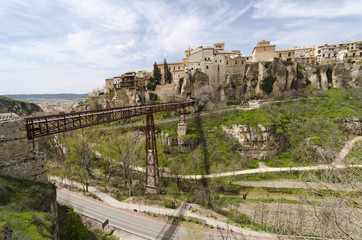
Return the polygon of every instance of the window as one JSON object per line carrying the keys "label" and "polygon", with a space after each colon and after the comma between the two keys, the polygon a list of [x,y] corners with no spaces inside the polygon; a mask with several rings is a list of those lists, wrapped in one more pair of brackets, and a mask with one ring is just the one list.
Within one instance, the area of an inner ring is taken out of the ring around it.
{"label": "window", "polygon": [[208,58],[205,58],[205,62],[207,59]]}
{"label": "window", "polygon": [[349,47],[347,47],[347,50],[349,50]]}
{"label": "window", "polygon": [[244,61],[242,61],[242,64],[244,64]]}
{"label": "window", "polygon": [[180,67],[178,67],[178,70],[180,70]]}
{"label": "window", "polygon": [[291,53],[289,51],[288,54],[289,58],[291,55]]}
{"label": "window", "polygon": [[362,57],[362,52],[360,52],[360,57]]}
{"label": "window", "polygon": [[228,65],[228,61],[226,61],[226,65]]}
{"label": "window", "polygon": [[174,66],[174,71],[176,69]]}
{"label": "window", "polygon": [[323,57],[325,57],[325,54],[323,54]]}
{"label": "window", "polygon": [[218,60],[215,60],[215,64],[217,61]]}
{"label": "window", "polygon": [[235,61],[235,64],[237,64],[237,61]]}
{"label": "window", "polygon": [[219,61],[222,62],[222,60]]}
{"label": "window", "polygon": [[281,53],[279,53],[279,57],[281,57]]}
{"label": "window", "polygon": [[355,53],[353,53],[353,57],[355,57]]}
{"label": "window", "polygon": [[206,66],[206,69],[209,69],[209,66]]}

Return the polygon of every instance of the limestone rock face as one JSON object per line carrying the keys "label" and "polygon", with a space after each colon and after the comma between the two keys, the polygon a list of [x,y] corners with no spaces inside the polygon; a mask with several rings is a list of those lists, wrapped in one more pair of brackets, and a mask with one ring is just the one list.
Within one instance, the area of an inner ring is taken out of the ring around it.
{"label": "limestone rock face", "polygon": [[348,117],[342,121],[342,127],[343,129],[351,134],[356,135],[361,135],[362,133],[362,118],[356,117]]}
{"label": "limestone rock face", "polygon": [[277,97],[282,96],[284,92],[289,92],[291,89],[291,85],[293,81],[296,76],[295,72],[296,66],[296,64],[290,65],[285,66],[282,62],[275,60],[274,60],[272,64],[272,74],[276,79],[273,85],[273,89],[272,94],[273,97]]}
{"label": "limestone rock face", "polygon": [[259,71],[258,64],[252,64],[251,66],[247,68],[245,75],[246,92],[245,93],[246,98],[252,98],[255,96],[256,92],[256,88],[258,83],[258,79]]}
{"label": "limestone rock face", "polygon": [[189,95],[191,96],[192,88],[191,81],[191,77],[189,73],[185,73],[185,75],[183,83],[181,89],[181,96],[185,96],[185,97]]}
{"label": "limestone rock face", "polygon": [[222,126],[223,134],[227,137],[231,139],[236,139],[242,146],[241,152],[243,155],[259,159],[268,158],[274,156],[283,149],[287,146],[287,136],[282,134],[276,134],[274,127],[266,127],[260,124],[255,128],[250,125],[233,125],[232,127]]}
{"label": "limestone rock face", "polygon": [[110,107],[116,107],[130,105],[136,105],[137,103],[136,91],[126,88],[122,88],[114,91],[114,94],[110,99],[109,103]]}
{"label": "limestone rock face", "polygon": [[352,81],[349,67],[347,66],[349,65],[340,64],[336,64],[338,65],[334,66],[332,74],[332,83],[334,88],[340,89],[345,88],[343,87],[350,88],[351,87],[351,83]]}
{"label": "limestone rock face", "polygon": [[313,88],[317,89],[321,89],[320,78],[319,80],[318,71],[318,66],[314,65],[308,65],[306,68],[306,76],[307,80],[309,80]]}
{"label": "limestone rock face", "polygon": [[359,65],[355,64],[352,69],[351,72],[351,87],[353,88],[357,88],[362,87],[362,65]]}

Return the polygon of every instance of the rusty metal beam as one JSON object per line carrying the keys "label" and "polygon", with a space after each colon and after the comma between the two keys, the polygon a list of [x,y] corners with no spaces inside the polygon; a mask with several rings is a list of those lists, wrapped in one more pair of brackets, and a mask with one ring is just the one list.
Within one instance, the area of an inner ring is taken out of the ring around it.
{"label": "rusty metal beam", "polygon": [[87,111],[64,114],[25,118],[26,123],[27,135],[29,140],[44,136],[50,135],[73,130],[96,125],[112,122],[148,114],[185,108],[194,104],[195,100],[188,100],[190,101],[164,103],[154,104],[138,105],[126,107],[113,108],[91,111]]}

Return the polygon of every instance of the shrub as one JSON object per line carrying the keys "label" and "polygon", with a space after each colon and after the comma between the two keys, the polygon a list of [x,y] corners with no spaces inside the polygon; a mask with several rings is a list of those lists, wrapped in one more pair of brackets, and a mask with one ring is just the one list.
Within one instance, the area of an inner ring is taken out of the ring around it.
{"label": "shrub", "polygon": [[166,208],[176,209],[176,205],[174,201],[169,200],[165,200],[164,205]]}
{"label": "shrub", "polygon": [[153,92],[156,88],[156,84],[154,83],[148,82],[147,85],[147,90],[152,90]]}
{"label": "shrub", "polygon": [[350,59],[349,57],[347,60],[347,63],[351,63],[352,61],[351,57]]}
{"label": "shrub", "polygon": [[271,93],[273,89],[273,85],[276,79],[276,77],[271,76],[273,75],[268,74],[265,78],[261,86],[262,90],[269,94],[270,93]]}
{"label": "shrub", "polygon": [[157,102],[159,99],[157,94],[155,93],[149,93],[149,99],[152,101]]}

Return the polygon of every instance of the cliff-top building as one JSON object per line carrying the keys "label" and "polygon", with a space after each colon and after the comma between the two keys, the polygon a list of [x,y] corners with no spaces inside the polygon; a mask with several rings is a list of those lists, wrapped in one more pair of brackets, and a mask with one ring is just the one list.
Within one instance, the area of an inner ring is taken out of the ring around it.
{"label": "cliff-top building", "polygon": [[270,45],[270,41],[267,41],[263,40],[258,43],[257,46],[254,47],[252,54],[253,58],[253,62],[272,61],[275,56],[275,49],[276,45]]}

